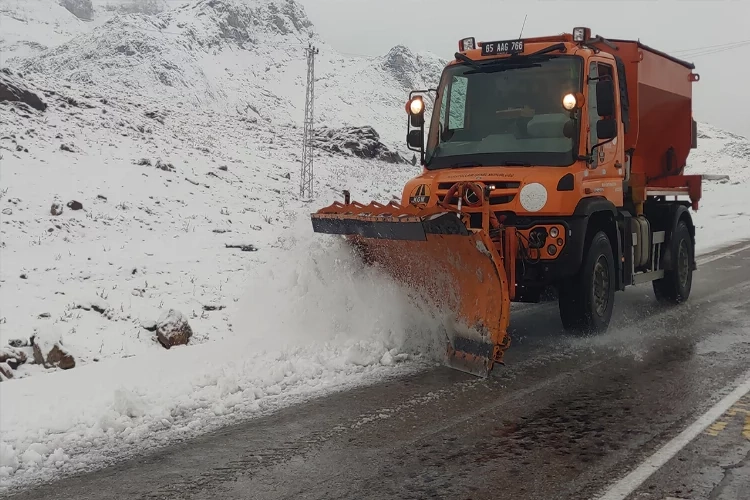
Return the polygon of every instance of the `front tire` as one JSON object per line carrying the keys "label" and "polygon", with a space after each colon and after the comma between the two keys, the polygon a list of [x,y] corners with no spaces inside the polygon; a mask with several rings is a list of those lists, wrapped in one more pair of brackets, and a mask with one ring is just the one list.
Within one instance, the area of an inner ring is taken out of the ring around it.
{"label": "front tire", "polygon": [[600,231],[595,234],[589,245],[580,269],[577,274],[561,284],[558,301],[561,320],[565,329],[578,333],[599,333],[607,330],[613,312],[616,278],[613,253],[611,244],[606,234]]}
{"label": "front tire", "polygon": [[663,278],[652,282],[653,289],[658,302],[676,305],[686,301],[690,295],[692,284],[694,249],[692,239],[687,224],[683,221],[679,221],[670,241],[670,250],[674,269],[666,270]]}

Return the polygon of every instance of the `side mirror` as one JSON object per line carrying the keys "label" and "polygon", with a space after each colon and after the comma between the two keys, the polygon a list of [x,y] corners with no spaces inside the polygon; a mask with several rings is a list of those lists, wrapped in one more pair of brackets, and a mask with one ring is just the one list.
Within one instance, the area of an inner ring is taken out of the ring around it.
{"label": "side mirror", "polygon": [[614,82],[611,80],[599,80],[596,84],[596,88],[597,108],[599,116],[614,116],[615,112],[615,99]]}
{"label": "side mirror", "polygon": [[599,119],[596,126],[598,139],[602,140],[606,140],[615,138],[617,134],[617,128],[616,119],[613,118]]}
{"label": "side mirror", "polygon": [[408,131],[407,138],[407,144],[413,148],[417,148],[421,149],[423,145],[423,132],[420,128],[415,130]]}
{"label": "side mirror", "polygon": [[571,138],[575,135],[576,121],[573,119],[569,119],[571,120],[566,121],[563,126],[563,135],[567,138]]}

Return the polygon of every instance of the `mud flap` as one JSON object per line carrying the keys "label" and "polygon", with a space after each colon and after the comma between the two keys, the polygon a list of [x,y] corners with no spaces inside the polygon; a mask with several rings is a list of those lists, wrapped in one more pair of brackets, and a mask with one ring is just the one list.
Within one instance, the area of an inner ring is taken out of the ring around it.
{"label": "mud flap", "polygon": [[477,376],[487,377],[495,362],[502,361],[502,355],[509,344],[507,333],[510,303],[506,276],[502,260],[489,236],[481,231],[469,230],[454,212],[443,212],[422,216],[407,213],[399,216],[320,212],[312,215],[313,230],[319,233],[347,235],[350,242],[358,248],[367,262],[383,270],[399,282],[417,293],[430,305],[449,314],[456,322],[456,332],[448,341],[446,352],[446,365]]}

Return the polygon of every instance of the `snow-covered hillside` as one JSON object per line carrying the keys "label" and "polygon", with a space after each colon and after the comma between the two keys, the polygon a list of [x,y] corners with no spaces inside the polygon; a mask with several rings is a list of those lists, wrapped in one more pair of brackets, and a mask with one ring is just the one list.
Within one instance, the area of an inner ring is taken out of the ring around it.
{"label": "snow-covered hillside", "polygon": [[[2,47],[15,47],[0,81],[26,88],[45,102],[42,110],[17,102],[0,102],[0,349],[0,368],[14,377],[0,384],[0,477],[5,488],[105,464],[108,459],[189,436],[296,401],[414,368],[440,354],[441,322],[429,311],[417,309],[393,283],[363,267],[334,239],[313,234],[308,214],[340,197],[341,190],[350,189],[357,200],[400,198],[402,184],[420,171],[404,148],[405,102],[409,89],[435,85],[442,63],[439,57],[398,47],[379,58],[353,58],[337,53],[318,38],[301,7],[290,0],[195,0],[153,16],[120,15],[96,2],[93,22],[80,22],[53,0],[0,0],[0,14],[26,12],[10,42],[4,16]],[[748,235],[747,213],[742,204],[742,185],[750,176],[749,142],[702,124],[701,149],[690,156],[690,172],[730,176],[707,183],[697,220],[701,252]],[[315,203],[297,199],[304,105],[305,49],[311,34],[320,51],[316,64],[316,115],[318,119]],[[165,349],[157,337],[184,320],[190,327],[188,345]],[[31,336],[39,346],[55,346],[70,359],[35,364]]]}
{"label": "snow-covered hillside", "polygon": [[110,95],[135,93],[142,99],[158,99],[164,106],[220,110],[278,126],[302,123],[303,118],[306,75],[305,49],[313,42],[320,51],[316,59],[316,117],[321,124],[333,127],[370,125],[380,132],[387,144],[402,147],[403,131],[391,124],[404,121],[404,106],[409,90],[434,85],[444,61],[431,54],[415,54],[403,46],[394,47],[389,53],[377,58],[355,58],[341,55],[319,39],[300,5],[286,0],[197,0],[155,16],[118,15],[32,59],[8,61],[13,67],[25,73],[54,75],[72,82],[95,86],[99,91]]}
{"label": "snow-covered hillside", "polygon": [[750,142],[747,138],[727,132],[707,124],[700,124],[698,138],[699,149],[692,153],[688,161],[689,173],[700,173],[720,181],[728,183],[743,183],[750,180]]}
{"label": "snow-covered hillside", "polygon": [[73,37],[89,30],[89,23],[76,17],[57,2],[50,0],[2,0],[0,4],[0,66],[6,66],[12,63],[14,58],[25,57],[38,54],[49,48],[66,42]]}

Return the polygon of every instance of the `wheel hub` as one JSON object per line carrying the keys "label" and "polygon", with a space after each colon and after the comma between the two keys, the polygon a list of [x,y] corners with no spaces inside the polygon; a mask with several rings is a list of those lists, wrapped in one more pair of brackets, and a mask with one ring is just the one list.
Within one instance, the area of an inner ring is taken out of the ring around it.
{"label": "wheel hub", "polygon": [[593,292],[594,304],[596,312],[599,316],[604,316],[609,300],[609,295],[610,279],[608,269],[606,263],[606,259],[601,255],[594,266]]}

